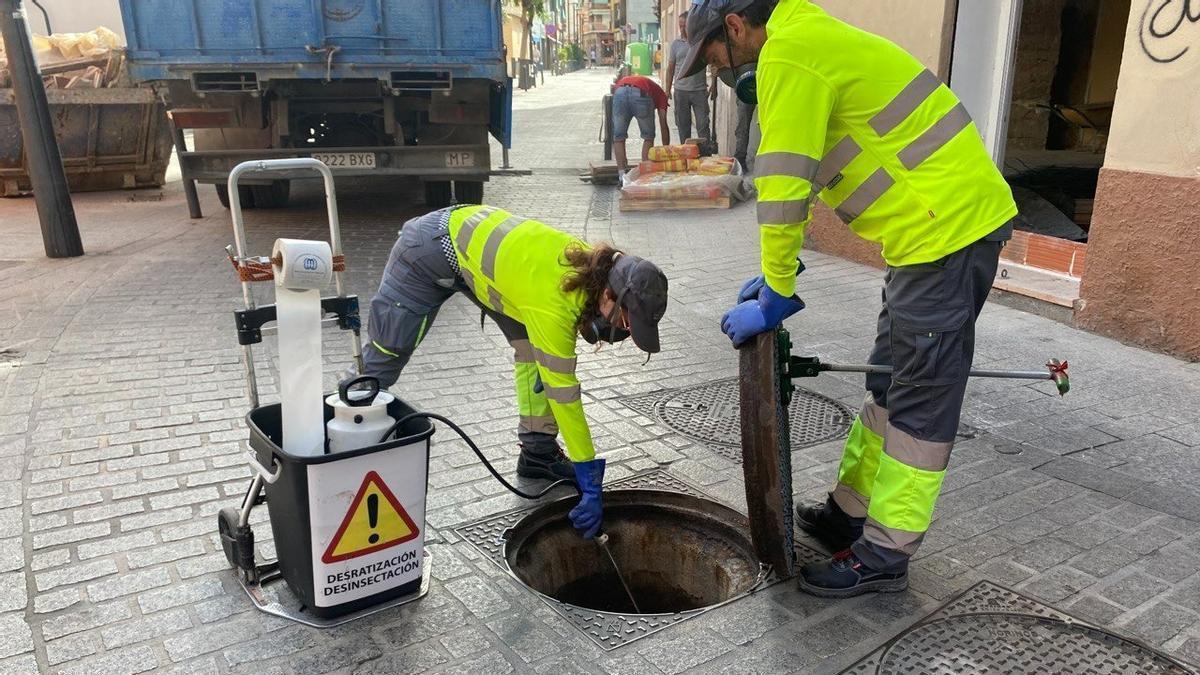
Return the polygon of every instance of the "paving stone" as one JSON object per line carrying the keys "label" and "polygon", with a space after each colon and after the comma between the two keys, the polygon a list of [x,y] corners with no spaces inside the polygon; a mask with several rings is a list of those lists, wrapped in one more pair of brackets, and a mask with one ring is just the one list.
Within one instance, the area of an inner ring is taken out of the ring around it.
{"label": "paving stone", "polygon": [[720,611],[707,613],[699,621],[715,633],[736,646],[748,644],[768,632],[798,618],[764,596],[749,596],[724,607]]}
{"label": "paving stone", "polygon": [[1020,589],[1037,598],[1050,603],[1057,603],[1092,585],[1095,580],[1088,575],[1070,568],[1058,567],[1034,578],[1024,584]]}
{"label": "paving stone", "polygon": [[44,614],[56,612],[81,602],[84,598],[80,588],[66,588],[46,593],[40,593],[35,596],[33,605],[35,614]]}
{"label": "paving stone", "polygon": [[876,631],[851,616],[843,615],[826,619],[813,625],[800,633],[797,637],[805,647],[822,658],[827,658],[840,653],[853,644],[846,636],[854,636],[855,640],[861,640],[873,635]]}
{"label": "paving stone", "polygon": [[207,653],[220,650],[245,640],[256,638],[259,632],[252,620],[238,620],[198,628],[189,632],[167,638],[161,643],[172,661],[179,662]]}
{"label": "paving stone", "polygon": [[1193,544],[1173,544],[1159,549],[1140,559],[1139,565],[1149,575],[1175,583],[1200,571],[1200,552],[1195,549]]}
{"label": "paving stone", "polygon": [[95,675],[99,673],[127,673],[131,675],[149,671],[155,669],[158,664],[158,657],[150,646],[140,646],[106,653],[80,662],[62,670],[63,675]]}
{"label": "paving stone", "polygon": [[339,644],[311,649],[290,659],[292,670],[297,675],[323,675],[348,668],[380,658],[383,652],[374,644],[351,643],[349,644]]}
{"label": "paving stone", "polygon": [[1161,645],[1200,621],[1200,617],[1194,612],[1177,607],[1169,603],[1160,601],[1142,612],[1135,618],[1124,625],[1126,630],[1154,645]]}
{"label": "paving stone", "polygon": [[1069,564],[1073,567],[1090,575],[1099,578],[1108,576],[1124,568],[1133,562],[1139,559],[1140,555],[1116,542],[1110,542],[1084,552],[1072,559]]}
{"label": "paving stone", "polygon": [[386,653],[379,657],[361,664],[351,671],[356,675],[414,675],[425,672],[449,661],[448,657],[440,651],[434,642],[425,642],[397,651]]}
{"label": "paving stone", "polygon": [[286,663],[291,655],[314,646],[317,642],[314,632],[306,627],[301,626],[273,632],[268,639],[258,639],[233,646],[224,651],[224,659],[232,667],[247,663],[269,660]]}
{"label": "paving stone", "polygon": [[447,582],[444,587],[448,592],[465,605],[470,612],[476,616],[482,618],[488,617],[510,608],[510,604],[488,584],[478,578],[466,577]]}
{"label": "paving stone", "polygon": [[1035,540],[1015,550],[1012,556],[1012,561],[1035,570],[1042,571],[1049,569],[1071,558],[1081,551],[1076,546],[1054,538],[1045,538]]}
{"label": "paving stone", "polygon": [[75,635],[49,641],[45,643],[47,663],[52,666],[79,659],[89,656],[97,652],[96,642],[92,636],[86,635]]}
{"label": "paving stone", "polygon": [[185,608],[178,608],[154,614],[126,622],[104,627],[100,632],[106,649],[111,649],[157,638],[190,628],[193,625]]}
{"label": "paving stone", "polygon": [[51,640],[60,637],[114,623],[131,617],[132,613],[126,604],[118,602],[101,605],[91,606],[47,619],[40,624],[42,639]]}
{"label": "paving stone", "polygon": [[1135,608],[1169,589],[1163,582],[1136,572],[1123,578],[1101,587],[1098,594],[1112,601],[1127,608]]}
{"label": "paving stone", "polygon": [[1084,595],[1066,609],[1077,617],[1103,625],[1111,624],[1125,610],[1101,598],[1090,595]]}
{"label": "paving stone", "polygon": [[666,675],[674,675],[711,660],[733,648],[730,644],[710,632],[692,629],[685,624],[678,627],[675,636],[671,639],[652,639],[654,644],[636,649],[638,653]]}
{"label": "paving stone", "polygon": [[102,559],[89,562],[72,564],[65,567],[34,574],[35,584],[38,591],[46,591],[63,585],[96,579],[117,573],[118,569],[115,563],[109,559]]}
{"label": "paving stone", "polygon": [[456,659],[472,655],[489,648],[491,645],[488,631],[472,626],[459,629],[449,633],[438,639],[452,659]]}
{"label": "paving stone", "polygon": [[196,603],[201,600],[221,595],[224,591],[221,581],[214,579],[201,579],[193,581],[176,583],[167,588],[144,593],[138,597],[138,604],[142,612],[147,614],[182,605]]}
{"label": "paving stone", "polygon": [[17,613],[0,614],[0,658],[10,657],[33,651],[34,647],[32,635],[29,627],[26,623],[23,616]]}
{"label": "paving stone", "polygon": [[118,536],[111,536],[97,541],[80,544],[76,550],[76,554],[82,561],[102,556],[107,556],[120,552],[130,552],[135,550],[157,545],[158,541],[153,532],[144,531],[131,534]]}
{"label": "paving stone", "polygon": [[26,576],[24,572],[0,573],[0,612],[22,610],[26,608],[28,601],[26,590]]}
{"label": "paving stone", "polygon": [[489,630],[510,650],[527,663],[538,661],[560,651],[560,639],[544,624],[523,614],[496,618],[486,623]]}

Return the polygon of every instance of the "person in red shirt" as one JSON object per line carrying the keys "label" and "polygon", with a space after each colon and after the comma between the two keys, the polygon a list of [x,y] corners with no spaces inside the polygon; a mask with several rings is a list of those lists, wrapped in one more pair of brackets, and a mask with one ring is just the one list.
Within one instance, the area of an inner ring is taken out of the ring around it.
{"label": "person in red shirt", "polygon": [[656,110],[662,133],[664,146],[671,144],[666,113],[668,105],[668,98],[662,87],[646,76],[631,75],[620,79],[613,86],[612,110],[613,124],[613,146],[618,168],[623,172],[628,169],[626,142],[631,121],[636,117],[643,142],[641,159],[646,160],[655,140],[654,114]]}

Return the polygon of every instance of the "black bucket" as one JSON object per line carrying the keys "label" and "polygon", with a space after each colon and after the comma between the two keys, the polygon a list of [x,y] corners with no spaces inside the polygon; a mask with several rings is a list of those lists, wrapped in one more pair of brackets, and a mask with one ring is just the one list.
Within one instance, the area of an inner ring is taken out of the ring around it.
{"label": "black bucket", "polygon": [[[294,456],[281,449],[281,411],[279,403],[257,407],[247,415],[251,445],[260,464],[279,476],[265,490],[280,572],[291,590],[311,613],[322,618],[335,617],[419,591],[424,557],[424,520],[430,441],[434,426],[423,417],[406,422],[392,441],[351,451],[311,457]],[[388,414],[396,420],[415,411],[397,398],[388,407]],[[326,423],[333,417],[332,407],[324,406]]]}

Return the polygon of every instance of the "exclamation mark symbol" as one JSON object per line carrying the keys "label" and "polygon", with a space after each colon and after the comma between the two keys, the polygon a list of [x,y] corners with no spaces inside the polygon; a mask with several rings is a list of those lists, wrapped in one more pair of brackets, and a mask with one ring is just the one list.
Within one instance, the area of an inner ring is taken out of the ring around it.
{"label": "exclamation mark symbol", "polygon": [[[377,527],[378,515],[378,503],[379,499],[377,494],[369,494],[367,497],[367,503],[369,526],[373,530]],[[369,543],[374,544],[378,542],[380,538],[378,533],[372,532],[368,539]]]}

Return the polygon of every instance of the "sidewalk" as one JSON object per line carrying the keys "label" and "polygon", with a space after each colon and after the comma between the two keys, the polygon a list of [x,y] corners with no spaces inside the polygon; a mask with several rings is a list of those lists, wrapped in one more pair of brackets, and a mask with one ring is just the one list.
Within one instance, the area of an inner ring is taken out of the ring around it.
{"label": "sidewalk", "polygon": [[[200,190],[206,219],[190,221],[177,182],[161,192],[80,194],[76,200],[87,257],[50,261],[42,255],[33,200],[0,200],[0,347],[15,346],[17,358],[0,356],[0,672],[357,673],[662,673],[837,672],[977,581],[987,579],[1200,664],[1200,365],[1153,354],[1006,307],[989,303],[979,323],[976,366],[1036,368],[1050,356],[1070,360],[1073,391],[1061,400],[1047,383],[973,381],[964,410],[965,438],[956,447],[932,531],[914,565],[909,593],[836,602],[811,598],[786,582],[608,653],[602,650],[460,538],[455,527],[523,505],[505,493],[448,432],[434,435],[427,520],[434,581],[428,597],[413,605],[324,632],[286,623],[253,610],[227,565],[216,537],[215,511],[238,503],[250,475],[243,458],[247,401],[230,315],[242,298],[222,248],[232,240],[228,218],[209,188]],[[614,190],[582,184],[570,171],[599,158],[600,99],[613,74],[601,68],[555,77],[516,98],[514,165],[535,174],[495,178],[484,189],[487,202],[594,240],[607,240],[658,263],[670,278],[672,300],[662,325],[664,351],[645,364],[631,344],[580,353],[580,377],[598,450],[609,460],[608,481],[658,468],[737,508],[744,503],[741,467],[709,445],[691,440],[624,404],[630,396],[736,376],[738,358],[716,326],[742,281],[757,271],[758,239],[752,205],[721,211],[621,214]],[[516,455],[510,352],[498,330],[461,296],[447,304],[394,391],[414,405],[459,421],[504,473],[514,472]],[[830,360],[863,361],[874,336],[880,281],[879,271],[809,251],[799,289],[809,308],[787,322],[797,350]],[[371,296],[400,223],[424,210],[417,185],[369,181],[338,186],[351,292]],[[250,251],[265,254],[276,237],[323,238],[321,195],[314,185],[296,185],[294,205],[281,211],[247,211]],[[819,497],[834,477],[841,441],[831,441],[793,453],[797,498]],[[856,408],[863,398],[860,376],[828,374],[800,384]],[[325,343],[327,385],[348,354],[342,336],[329,332]],[[264,401],[275,395],[274,364],[262,363]],[[263,522],[255,533],[270,550],[270,529]],[[255,293],[270,302],[269,283]]]}

